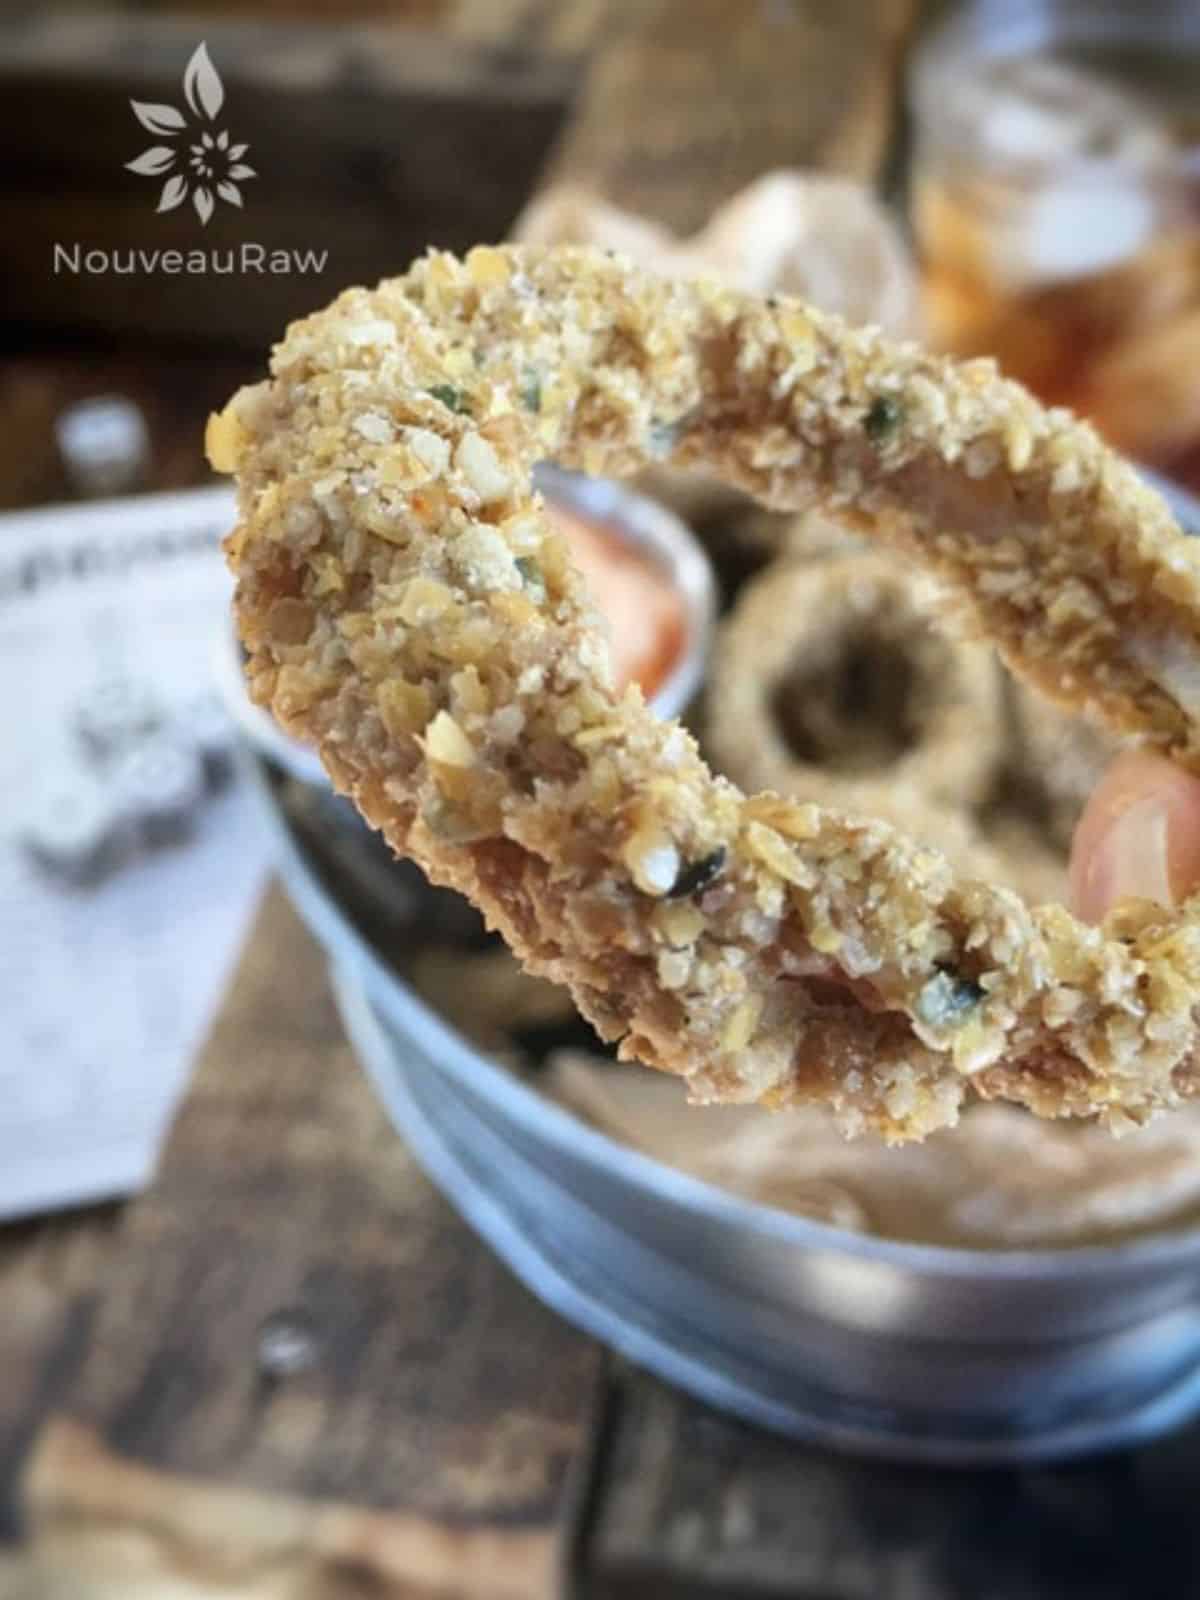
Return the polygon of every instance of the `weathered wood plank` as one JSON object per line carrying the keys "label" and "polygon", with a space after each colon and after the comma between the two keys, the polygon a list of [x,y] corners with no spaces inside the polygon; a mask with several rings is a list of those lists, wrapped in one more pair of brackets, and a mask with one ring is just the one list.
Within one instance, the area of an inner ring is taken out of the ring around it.
{"label": "weathered wood plank", "polygon": [[112,1249],[118,1221],[117,1207],[0,1229],[0,1442],[0,1542],[16,1537],[18,1486],[29,1448],[48,1412],[72,1380],[85,1355],[98,1297],[97,1282]]}
{"label": "weathered wood plank", "polygon": [[790,165],[844,173],[872,182],[878,175],[892,134],[899,53],[914,15],[916,0],[670,0],[648,0],[599,52],[579,104],[546,171],[545,179],[587,182],[621,207],[653,217],[684,233],[699,227],[715,205],[770,169]]}
{"label": "weathered wood plank", "polygon": [[[404,1552],[422,1548],[413,1529],[476,1530],[462,1547],[469,1566],[492,1533],[511,1532],[503,1547],[546,1571],[568,1469],[586,1434],[599,1357],[594,1346],[551,1316],[508,1275],[421,1175],[377,1104],[344,1042],[318,952],[277,889],[270,895],[163,1159],[160,1181],[129,1208],[90,1331],[87,1354],[41,1437],[27,1481],[27,1511],[42,1543],[76,1517],[139,1521],[139,1496],[162,1541],[189,1543],[188,1518],[237,1502],[205,1498],[203,1479],[267,1498],[262,1561],[281,1522],[344,1526],[351,1506],[365,1517],[356,1537],[392,1548],[389,1518],[399,1517]],[[279,1375],[262,1341],[282,1335],[298,1370]],[[446,1550],[442,1535],[429,1532],[430,1549]]]}
{"label": "weathered wood plank", "polygon": [[587,1516],[574,1553],[578,1600],[746,1600],[747,1596],[816,1600],[1127,1600],[1131,1595],[1189,1595],[1200,1591],[1200,1533],[1193,1506],[1200,1426],[1139,1452],[1104,1457],[1068,1467],[1001,1471],[939,1470],[858,1460],[761,1434],[688,1401],[642,1374],[618,1367],[610,1384],[605,1448],[593,1468]]}
{"label": "weathered wood plank", "polygon": [[60,1419],[45,1428],[29,1471],[28,1499],[34,1538],[21,1572],[29,1600],[160,1600],[164,1593],[185,1594],[189,1600],[361,1600],[456,1600],[551,1600],[555,1588],[556,1558],[551,1528],[440,1519],[404,1510],[376,1511],[332,1501],[318,1502],[151,1470],[109,1451],[94,1431]]}

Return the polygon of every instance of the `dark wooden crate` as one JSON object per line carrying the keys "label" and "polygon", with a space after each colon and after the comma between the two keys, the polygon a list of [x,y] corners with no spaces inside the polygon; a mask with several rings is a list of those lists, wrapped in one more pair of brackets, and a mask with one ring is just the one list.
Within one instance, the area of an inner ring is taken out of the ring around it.
{"label": "dark wooden crate", "polygon": [[[504,235],[531,188],[569,106],[577,74],[571,64],[517,48],[483,44],[405,25],[331,28],[99,15],[68,18],[49,12],[0,23],[0,312],[10,340],[41,328],[266,344],[290,320],[325,303],[340,287],[394,273],[430,243],[456,249]],[[129,99],[183,106],[182,77],[189,55],[203,37],[223,79],[227,97],[217,125],[250,147],[246,158],[258,175],[244,183],[244,210],[221,203],[206,227],[189,206],[156,215],[160,181],[126,171],[126,164],[159,140],[138,125]],[[324,271],[307,275],[149,273],[88,275],[55,269],[55,245],[99,252],[237,250],[249,241],[272,251],[329,251]]]}

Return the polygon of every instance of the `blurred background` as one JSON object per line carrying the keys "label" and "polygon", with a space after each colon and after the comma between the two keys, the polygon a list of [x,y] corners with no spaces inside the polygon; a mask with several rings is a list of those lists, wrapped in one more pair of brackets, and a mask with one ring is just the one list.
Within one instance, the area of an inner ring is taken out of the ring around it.
{"label": "blurred background", "polygon": [[[736,1195],[847,1230],[979,1248],[1090,1243],[1196,1220],[1200,1130],[1190,1126],[1118,1172],[992,1119],[953,1178],[926,1163],[870,1169],[824,1153],[795,1181],[795,1145],[741,1128],[680,1138],[676,1106],[621,1087],[598,1042],[556,990],[523,978],[465,907],[394,863],[241,697],[219,543],[233,502],[204,461],[204,420],[262,368],[285,324],[424,251],[512,237],[622,248],[660,272],[710,271],[760,293],[786,292],[954,353],[993,356],[1043,397],[1087,414],[1113,444],[1179,488],[1200,493],[1200,5],[1128,0],[394,0],[342,5],[233,0],[143,4],[7,5],[0,19],[0,654],[6,676],[0,870],[0,1597],[334,1600],[387,1595],[984,1595],[1129,1595],[1153,1552],[1177,1594],[1200,1582],[1185,1445],[1056,1474],[888,1473],[754,1433],[630,1366],[528,1294],[427,1180],[356,1067],[325,971],[353,945],[488,1061],[618,1141]],[[685,708],[711,660],[734,676],[757,631],[749,601],[775,567],[855,557],[841,531],[764,515],[711,485],[659,471],[616,500],[561,482],[552,494],[607,611],[622,661],[664,711]],[[998,750],[947,824],[945,794],[913,793],[946,848],[998,850],[1031,898],[1057,888],[1074,815],[1111,750],[982,688]],[[861,785],[900,726],[933,727],[929,684],[979,672],[937,659],[900,688],[875,617],[870,654],[788,678],[787,750],[811,782]],[[691,713],[712,757],[742,782],[773,781],[715,715],[711,674]],[[1123,1198],[1149,1171],[1164,1194],[1131,1222]],[[1110,1510],[1144,1467],[1138,1529]],[[992,1210],[966,1208],[985,1168]]]}

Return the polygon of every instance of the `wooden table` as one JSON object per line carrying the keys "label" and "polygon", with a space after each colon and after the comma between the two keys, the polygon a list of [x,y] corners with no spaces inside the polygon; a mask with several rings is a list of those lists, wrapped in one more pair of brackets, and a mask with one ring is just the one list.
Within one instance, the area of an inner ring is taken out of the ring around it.
{"label": "wooden table", "polygon": [[[556,1319],[511,1278],[425,1180],[377,1107],[341,1036],[319,953],[276,888],[268,895],[150,1191],[127,1205],[0,1231],[0,1528],[11,1543],[0,1570],[3,1600],[176,1600],[362,1600],[439,1594],[488,1597],[796,1594],[896,1596],[925,1591],[892,1586],[894,1550],[851,1560],[856,1515],[889,1492],[845,1485],[822,1456],[758,1437],[661,1388]],[[890,144],[899,53],[912,8],[905,0],[633,0],[613,7],[525,2],[504,8],[524,46],[544,35],[565,51],[587,48],[581,89],[545,173],[587,179],[613,198],[684,229],[761,170],[791,162],[879,177]],[[32,351],[0,368],[0,498],[13,505],[61,493],[46,424],[64,399],[104,381],[145,399],[156,443],[155,486],[197,480],[200,418],[252,365],[243,356],[162,352],[152,357]],[[480,3],[438,8],[478,42],[490,10]]]}

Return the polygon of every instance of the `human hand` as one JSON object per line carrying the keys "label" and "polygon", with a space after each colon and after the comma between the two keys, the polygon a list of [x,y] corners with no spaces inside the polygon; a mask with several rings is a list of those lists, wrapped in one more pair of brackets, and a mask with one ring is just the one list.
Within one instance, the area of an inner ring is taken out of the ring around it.
{"label": "human hand", "polygon": [[1151,899],[1171,908],[1200,886],[1200,779],[1155,753],[1135,749],[1118,756],[1090,798],[1074,834],[1069,871],[1069,900],[1076,913],[1086,921],[1098,922],[1119,899],[1130,896]]}

